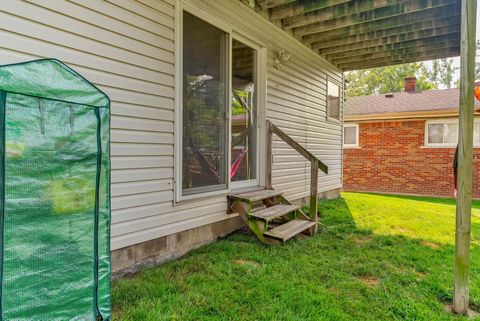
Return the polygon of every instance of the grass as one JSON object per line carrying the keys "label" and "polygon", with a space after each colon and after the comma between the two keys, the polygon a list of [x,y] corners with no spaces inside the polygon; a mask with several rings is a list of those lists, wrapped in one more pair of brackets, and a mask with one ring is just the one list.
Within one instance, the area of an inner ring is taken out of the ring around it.
{"label": "grass", "polygon": [[[455,210],[454,200],[351,193],[344,193],[340,199],[321,202],[322,227],[320,233],[313,237],[292,241],[281,247],[266,246],[261,244],[251,235],[236,233],[220,241],[194,251],[182,258],[142,272],[132,278],[116,281],[113,285],[114,320],[144,321],[173,320],[379,320],[462,320],[466,318],[445,313],[445,307],[452,301]],[[472,217],[472,251],[471,304],[474,309],[480,309],[480,202],[475,202]]]}

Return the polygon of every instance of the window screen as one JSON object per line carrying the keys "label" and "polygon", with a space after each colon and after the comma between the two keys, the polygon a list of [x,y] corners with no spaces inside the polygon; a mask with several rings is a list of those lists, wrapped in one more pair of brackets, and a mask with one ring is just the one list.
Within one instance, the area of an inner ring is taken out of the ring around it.
{"label": "window screen", "polygon": [[327,114],[328,118],[331,118],[339,120],[340,118],[340,87],[336,84],[330,81],[327,81]]}

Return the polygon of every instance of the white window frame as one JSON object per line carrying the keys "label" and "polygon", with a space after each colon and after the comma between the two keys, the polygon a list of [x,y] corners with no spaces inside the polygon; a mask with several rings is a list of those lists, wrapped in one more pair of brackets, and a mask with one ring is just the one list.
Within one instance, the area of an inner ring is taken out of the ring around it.
{"label": "white window frame", "polygon": [[[341,123],[342,119],[342,109],[343,111],[342,105],[343,107],[342,100],[343,102],[342,88],[341,84],[327,76],[325,86],[326,84],[326,110],[325,108],[326,114],[326,118],[327,122],[337,123]],[[333,117],[330,117],[329,114],[328,92],[328,83],[330,82],[338,86],[339,90],[338,94],[339,96],[339,114],[338,119]]]}
{"label": "white window frame", "polygon": [[[342,129],[342,134],[343,148],[347,149],[350,148],[358,148],[359,146],[359,124],[357,123],[344,123],[344,125]],[[346,144],[345,141],[345,133],[344,128],[348,128],[348,127],[352,128],[352,127],[356,128],[356,139],[355,144]]]}
{"label": "white window frame", "polygon": [[[264,185],[265,179],[264,167],[259,165],[265,163],[265,140],[261,138],[265,136],[265,124],[266,86],[267,50],[265,45],[256,41],[244,34],[232,28],[228,23],[209,14],[192,4],[182,0],[178,0],[176,5],[175,62],[175,106],[174,159],[174,204],[181,202],[203,198],[224,195],[228,195],[234,189],[238,189]],[[225,189],[207,192],[201,192],[189,195],[183,195],[182,180],[183,175],[182,160],[183,106],[183,12],[185,11],[205,21],[215,27],[227,33],[228,37],[228,62],[227,66],[228,70],[227,82],[228,86],[228,92],[227,107],[229,112],[228,116],[228,139],[226,149],[228,153],[227,180]],[[257,131],[258,140],[257,167],[257,180],[247,181],[243,184],[232,184],[229,174],[231,170],[231,111],[232,81],[231,77],[232,73],[232,39],[234,38],[246,44],[257,50],[257,110],[257,122],[258,126]]]}
{"label": "white window frame", "polygon": [[[456,147],[458,143],[458,140],[457,143],[429,143],[428,140],[428,129],[429,125],[436,124],[458,124],[460,119],[456,118],[451,118],[447,119],[436,119],[428,120],[425,122],[424,135],[424,146],[426,147],[441,148],[456,148]],[[476,123],[480,123],[480,118],[475,118],[474,120],[474,124]],[[474,147],[480,147],[480,144],[474,144]]]}
{"label": "white window frame", "polygon": [[[261,45],[235,30],[234,29],[230,37],[232,42],[234,39],[256,50],[256,65],[255,69],[256,95],[257,128],[256,143],[257,148],[256,155],[256,178],[251,180],[239,181],[235,181],[231,182],[231,190],[238,190],[251,187],[261,186],[264,182],[262,168],[265,160],[261,157],[264,153],[261,152],[265,150],[263,142],[265,135],[262,124],[264,123],[263,110],[264,103],[261,103],[266,99],[265,95],[266,91],[266,77],[265,79],[266,72],[265,68],[266,64],[266,49]],[[229,166],[230,168],[232,163],[231,156],[231,134],[230,132],[229,153]],[[230,50],[230,71],[232,71],[232,54],[233,50]],[[232,108],[230,108],[230,114],[229,131],[232,127],[231,121],[232,117]],[[229,48],[233,48],[232,44]]]}

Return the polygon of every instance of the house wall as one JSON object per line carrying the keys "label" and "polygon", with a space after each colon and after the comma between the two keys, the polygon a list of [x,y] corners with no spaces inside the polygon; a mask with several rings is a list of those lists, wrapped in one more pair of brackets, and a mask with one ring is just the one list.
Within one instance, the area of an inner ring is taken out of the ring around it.
{"label": "house wall", "polygon": [[[425,132],[425,120],[402,121],[393,121],[359,123],[359,148],[344,149],[344,175],[343,180],[344,190],[351,191],[392,193],[426,195],[448,197],[453,197],[454,180],[452,167],[455,148],[436,148],[424,146]],[[480,198],[480,149],[474,148],[473,197]]]}
{"label": "house wall", "polygon": [[[112,117],[111,129],[112,177],[112,250],[119,250],[144,242],[223,221],[235,219],[236,215],[227,215],[227,204],[225,195],[174,204],[175,32],[176,0],[111,0],[107,1],[87,0],[55,1],[45,0],[3,0],[0,9],[0,63],[5,64],[47,57],[58,58],[78,71],[110,96]],[[329,176],[321,174],[319,181],[319,193],[341,187],[341,124],[326,122],[326,75],[342,84],[342,74],[330,64],[237,0],[191,0],[191,4],[232,26],[235,30],[265,45],[268,50],[266,116],[331,167]],[[298,199],[309,195],[309,164],[298,154],[276,138],[274,145],[274,166],[273,179],[274,187],[285,191],[287,198]],[[273,68],[273,53],[287,49],[293,56],[281,71]]]}

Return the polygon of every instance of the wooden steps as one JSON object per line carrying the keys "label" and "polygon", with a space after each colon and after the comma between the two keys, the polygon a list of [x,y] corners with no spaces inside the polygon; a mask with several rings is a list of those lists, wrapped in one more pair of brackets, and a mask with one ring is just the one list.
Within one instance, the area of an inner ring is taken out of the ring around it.
{"label": "wooden steps", "polygon": [[283,216],[297,210],[299,208],[295,206],[288,204],[278,204],[280,205],[275,205],[264,209],[259,211],[255,211],[249,214],[249,216],[264,222],[269,222],[273,220]]}
{"label": "wooden steps", "polygon": [[236,194],[229,196],[232,198],[241,200],[253,203],[259,201],[263,200],[282,195],[283,193],[278,191],[272,190],[258,190],[258,191]]}
{"label": "wooden steps", "polygon": [[283,196],[282,192],[276,191],[272,189],[267,189],[250,192],[235,194],[229,196],[230,206],[232,210],[238,213],[244,222],[250,229],[263,243],[273,244],[283,243],[292,238],[302,233],[307,233],[312,235],[316,232],[317,222],[311,219],[306,215],[296,206],[291,203]]}
{"label": "wooden steps", "polygon": [[264,236],[278,240],[284,242],[293,237],[315,226],[317,223],[313,221],[300,219],[295,219],[290,221],[272,229],[264,233]]}

